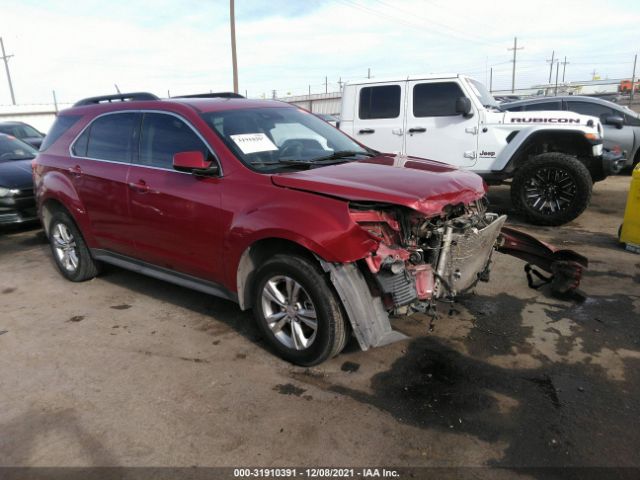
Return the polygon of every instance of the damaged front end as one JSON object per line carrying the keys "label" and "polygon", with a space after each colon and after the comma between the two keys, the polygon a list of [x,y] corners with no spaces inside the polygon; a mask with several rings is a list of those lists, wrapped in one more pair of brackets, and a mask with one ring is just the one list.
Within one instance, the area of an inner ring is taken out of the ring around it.
{"label": "damaged front end", "polygon": [[[416,211],[403,207],[380,204],[351,202],[350,217],[377,242],[377,248],[357,264],[330,264],[323,262],[323,266],[330,274],[351,321],[355,335],[363,349],[386,344],[404,337],[390,328],[389,315],[405,315],[417,312],[430,312],[434,314],[437,300],[452,301],[458,296],[470,291],[480,281],[488,281],[493,250],[515,256],[528,262],[525,268],[531,286],[537,288],[531,275],[537,275],[540,280],[550,283],[553,290],[559,293],[571,292],[578,287],[583,269],[587,267],[587,259],[572,251],[556,249],[524,233],[505,226],[506,216],[487,212],[486,199],[481,199],[470,204],[448,205],[440,215],[428,218]],[[537,272],[534,266],[547,272],[549,277]]]}

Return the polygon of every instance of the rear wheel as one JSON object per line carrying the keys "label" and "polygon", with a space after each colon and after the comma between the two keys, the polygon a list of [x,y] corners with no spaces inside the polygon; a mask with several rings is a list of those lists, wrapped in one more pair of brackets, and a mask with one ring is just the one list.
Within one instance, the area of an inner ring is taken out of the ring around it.
{"label": "rear wheel", "polygon": [[591,198],[592,186],[591,176],[587,168],[574,157],[559,153],[545,153],[537,156],[521,165],[515,174],[511,188],[511,196],[514,206],[534,224],[543,225],[561,225],[577,218],[587,207]]}
{"label": "rear wheel", "polygon": [[68,279],[75,282],[84,281],[95,277],[99,272],[99,266],[93,259],[80,232],[75,223],[67,213],[63,211],[57,211],[52,215],[48,230],[49,234],[49,241],[56,264],[63,275]]}
{"label": "rear wheel", "polygon": [[270,344],[282,358],[299,365],[308,366],[316,365],[340,353],[347,342],[347,328],[339,301],[324,275],[312,264],[303,257],[289,255],[276,255],[262,266],[256,276],[254,295],[254,314],[259,327]]}

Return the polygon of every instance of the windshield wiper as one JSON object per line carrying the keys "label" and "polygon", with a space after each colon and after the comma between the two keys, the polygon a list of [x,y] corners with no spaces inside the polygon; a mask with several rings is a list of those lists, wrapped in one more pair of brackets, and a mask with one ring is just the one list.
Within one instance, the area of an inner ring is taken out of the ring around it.
{"label": "windshield wiper", "polygon": [[280,159],[276,161],[266,162],[256,162],[252,165],[277,165],[307,168],[311,168],[315,166],[323,166],[338,163],[343,163],[337,161],[347,161],[344,159],[358,155],[362,155],[372,157],[377,154],[371,152],[347,151],[337,151],[329,155],[308,160],[288,159]]}
{"label": "windshield wiper", "polygon": [[360,155],[371,157],[377,155],[371,152],[363,151],[350,151],[346,150],[344,151],[336,151],[329,155],[315,158],[309,161],[316,163],[325,161],[343,159]]}

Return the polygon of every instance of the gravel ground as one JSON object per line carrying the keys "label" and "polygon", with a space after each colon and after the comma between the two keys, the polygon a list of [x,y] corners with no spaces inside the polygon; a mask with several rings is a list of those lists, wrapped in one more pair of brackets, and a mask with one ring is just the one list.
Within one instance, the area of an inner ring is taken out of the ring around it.
{"label": "gravel ground", "polygon": [[[511,475],[528,476],[517,469],[524,466],[640,466],[640,256],[622,250],[615,237],[622,218],[630,176],[616,176],[596,185],[591,208],[577,220],[561,228],[522,227],[543,239],[585,254],[592,262],[581,286],[588,299],[581,303],[558,300],[544,290],[529,290],[520,260],[497,254],[491,283],[479,285],[475,294],[442,311],[430,330],[430,318],[418,315],[395,322],[396,328],[410,335],[412,339],[363,353],[352,343],[342,355],[314,369],[297,368],[276,358],[262,342],[249,314],[240,312],[234,304],[116,268],[108,268],[98,279],[76,285],[58,275],[41,231],[34,228],[6,229],[0,233],[0,448],[0,465],[39,466],[340,466],[501,466]],[[509,212],[507,188],[497,188],[489,195],[497,210]],[[520,225],[515,215],[510,223]]]}

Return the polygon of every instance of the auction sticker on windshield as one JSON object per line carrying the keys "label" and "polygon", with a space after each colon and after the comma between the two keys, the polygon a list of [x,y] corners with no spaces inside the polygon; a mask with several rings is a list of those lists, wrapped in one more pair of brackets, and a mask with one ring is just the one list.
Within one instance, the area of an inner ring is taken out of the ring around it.
{"label": "auction sticker on windshield", "polygon": [[278,147],[263,133],[252,133],[250,134],[244,134],[230,135],[231,138],[241,150],[245,154],[250,154],[254,153],[278,150]]}

